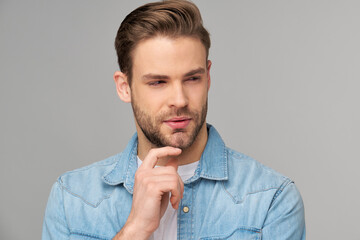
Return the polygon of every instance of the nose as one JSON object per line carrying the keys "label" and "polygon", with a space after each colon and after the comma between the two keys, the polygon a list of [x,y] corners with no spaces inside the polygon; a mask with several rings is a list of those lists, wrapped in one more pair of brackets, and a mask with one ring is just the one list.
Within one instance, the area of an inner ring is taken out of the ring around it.
{"label": "nose", "polygon": [[182,84],[180,83],[175,83],[177,84],[173,84],[171,92],[169,94],[171,95],[169,96],[170,100],[169,103],[170,107],[182,108],[187,106],[188,104],[188,98],[185,90]]}

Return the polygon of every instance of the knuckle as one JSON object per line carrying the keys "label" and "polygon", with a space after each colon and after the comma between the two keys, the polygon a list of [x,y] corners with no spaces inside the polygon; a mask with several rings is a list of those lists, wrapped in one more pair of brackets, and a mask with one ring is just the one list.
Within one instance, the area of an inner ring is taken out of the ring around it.
{"label": "knuckle", "polygon": [[142,171],[137,171],[135,174],[135,181],[139,181],[141,179],[143,175]]}
{"label": "knuckle", "polygon": [[179,179],[177,175],[172,175],[172,180],[175,184],[179,184]]}
{"label": "knuckle", "polygon": [[176,187],[179,183],[179,178],[176,176],[172,176],[171,179],[174,184],[176,184]]}
{"label": "knuckle", "polygon": [[148,157],[150,155],[154,155],[156,153],[156,149],[152,148],[154,149],[150,149],[149,153],[148,151]]}
{"label": "knuckle", "polygon": [[147,180],[146,185],[148,189],[148,190],[152,191],[151,190],[155,189],[156,185],[154,182],[150,181]]}
{"label": "knuckle", "polygon": [[178,185],[175,181],[173,181],[170,183],[170,187],[175,190],[177,189]]}

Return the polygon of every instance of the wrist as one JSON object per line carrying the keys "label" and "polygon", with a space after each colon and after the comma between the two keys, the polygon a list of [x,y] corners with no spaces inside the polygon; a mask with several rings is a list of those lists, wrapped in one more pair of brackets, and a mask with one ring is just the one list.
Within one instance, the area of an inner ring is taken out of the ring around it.
{"label": "wrist", "polygon": [[151,232],[147,232],[142,229],[139,229],[139,228],[135,223],[127,222],[123,227],[119,233],[112,239],[115,240],[127,240],[127,239],[131,240],[135,239],[140,240],[146,240],[150,237],[152,233]]}

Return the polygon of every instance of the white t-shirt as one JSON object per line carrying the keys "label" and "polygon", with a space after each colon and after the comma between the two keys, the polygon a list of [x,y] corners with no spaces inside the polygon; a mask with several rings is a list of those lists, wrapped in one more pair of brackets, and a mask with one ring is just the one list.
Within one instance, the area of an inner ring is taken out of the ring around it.
{"label": "white t-shirt", "polygon": [[[177,210],[173,209],[171,203],[169,202],[168,206],[165,212],[163,217],[161,218],[159,227],[158,228],[149,239],[152,240],[176,240],[177,238]],[[196,162],[184,165],[178,166],[178,173],[182,180],[185,181],[193,176],[198,165],[199,161],[196,161]],[[142,162],[138,157],[138,168],[142,163]],[[157,166],[155,167],[159,167],[161,166]]]}

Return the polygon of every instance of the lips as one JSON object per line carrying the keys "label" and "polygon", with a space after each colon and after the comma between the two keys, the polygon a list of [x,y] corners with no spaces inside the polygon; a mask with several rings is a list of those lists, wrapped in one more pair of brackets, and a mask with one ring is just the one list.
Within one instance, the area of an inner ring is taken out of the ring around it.
{"label": "lips", "polygon": [[185,117],[175,117],[164,121],[165,125],[166,124],[173,129],[177,129],[186,128],[190,122],[191,120],[191,118]]}

